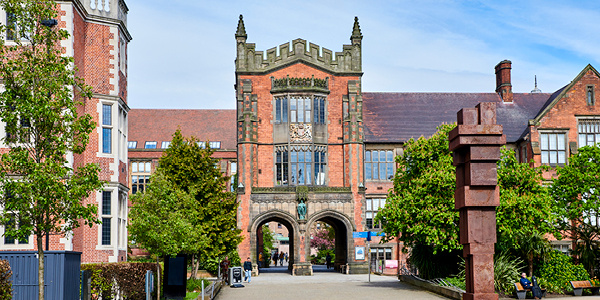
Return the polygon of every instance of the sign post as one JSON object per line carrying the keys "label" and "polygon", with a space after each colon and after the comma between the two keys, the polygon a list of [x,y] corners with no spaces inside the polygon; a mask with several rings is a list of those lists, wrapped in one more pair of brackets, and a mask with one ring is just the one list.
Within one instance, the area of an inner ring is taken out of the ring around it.
{"label": "sign post", "polygon": [[366,238],[367,244],[368,268],[368,282],[372,282],[370,281],[371,269],[371,258],[370,247],[371,235],[371,231],[369,231],[367,232],[367,236]]}

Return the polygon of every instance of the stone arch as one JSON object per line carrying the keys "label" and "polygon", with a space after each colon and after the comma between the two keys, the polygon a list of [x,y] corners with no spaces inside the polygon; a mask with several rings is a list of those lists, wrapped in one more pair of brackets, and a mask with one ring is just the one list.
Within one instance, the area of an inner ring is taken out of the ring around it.
{"label": "stone arch", "polygon": [[254,217],[248,228],[250,235],[250,245],[251,257],[257,261],[258,261],[258,251],[257,253],[258,242],[257,235],[259,226],[270,221],[276,221],[284,225],[289,230],[290,242],[289,265],[288,269],[291,270],[294,263],[300,261],[299,253],[300,241],[299,226],[295,217],[288,212],[277,209],[273,209],[264,212]]}
{"label": "stone arch", "polygon": [[[354,224],[347,215],[331,209],[326,209],[313,214],[307,221],[306,227],[307,233],[307,237],[305,240],[305,249],[310,249],[310,230],[316,221],[322,221],[334,227],[335,233],[335,252],[336,256],[334,264],[334,268],[338,269],[340,265],[345,265],[350,262],[354,262],[354,242],[352,234],[356,229]],[[307,251],[306,256],[306,261],[310,261],[310,251]]]}

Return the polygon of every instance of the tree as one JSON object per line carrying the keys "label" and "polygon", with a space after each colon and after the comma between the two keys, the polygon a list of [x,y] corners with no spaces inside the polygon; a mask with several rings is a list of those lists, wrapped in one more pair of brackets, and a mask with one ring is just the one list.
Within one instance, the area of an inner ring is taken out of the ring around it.
{"label": "tree", "polygon": [[273,234],[269,228],[265,223],[261,228],[262,233],[263,251],[263,260],[265,264],[265,266],[269,266],[270,264],[270,259],[271,251],[273,248],[273,244],[274,238]]}
{"label": "tree", "polygon": [[[394,188],[390,190],[385,206],[377,216],[375,222],[382,221],[383,229],[386,234],[385,241],[397,237],[408,246],[424,253],[411,252],[412,262],[424,262],[420,267],[428,269],[426,273],[441,273],[439,263],[430,263],[438,253],[443,257],[454,250],[462,249],[458,239],[458,212],[454,209],[455,169],[452,165],[452,156],[449,150],[448,134],[454,125],[441,125],[435,135],[427,139],[422,137],[417,140],[412,139],[407,142],[403,155],[396,157],[398,166],[394,179]],[[529,164],[517,162],[513,151],[504,148],[498,166],[498,182],[500,189],[500,205],[497,209],[497,225],[499,246],[519,253],[526,257],[531,270],[534,256],[542,254],[546,244],[543,237],[545,233],[555,233],[552,227],[555,218],[551,213],[551,204],[548,191],[542,184],[542,168],[532,168]],[[446,257],[441,262],[449,261]]]}
{"label": "tree", "polygon": [[595,261],[599,255],[598,251],[600,232],[600,202],[598,198],[600,193],[600,148],[595,146],[586,146],[579,149],[578,153],[571,156],[567,165],[556,170],[558,176],[554,181],[551,189],[551,193],[554,201],[553,205],[557,216],[557,228],[567,237],[574,241],[578,241],[572,251],[593,277]]}
{"label": "tree", "polygon": [[385,206],[378,214],[374,222],[382,222],[383,230],[386,234],[383,240],[388,241],[397,237],[408,247],[413,247],[417,245],[431,245],[434,254],[440,251],[448,252],[462,248],[458,239],[458,213],[454,208],[455,168],[452,164],[452,157],[449,148],[448,133],[455,125],[441,125],[433,136],[429,138],[422,137],[417,140],[411,139],[406,143],[403,155],[396,157],[397,169],[394,179],[394,187],[389,192]]}
{"label": "tree", "polygon": [[[200,261],[215,260],[234,253],[241,239],[236,220],[237,203],[235,194],[226,190],[226,184],[230,178],[223,175],[217,165],[217,159],[211,157],[214,151],[205,144],[192,137],[185,139],[178,129],[174,134],[169,147],[159,161],[159,165],[148,186],[148,191],[132,197],[134,204],[131,210],[129,227],[131,238],[152,253],[159,255],[174,255],[178,253],[188,254]],[[156,210],[155,205],[165,205],[169,207],[169,211]],[[179,219],[176,224],[166,218],[175,217]],[[170,233],[171,230],[175,230],[181,234]],[[169,217],[165,216],[166,212],[174,216]],[[147,232],[150,227],[152,231],[162,232]],[[169,204],[164,201],[174,202]]]}
{"label": "tree", "polygon": [[6,136],[3,140],[11,149],[0,158],[0,184],[4,190],[0,199],[3,209],[0,213],[0,223],[5,226],[5,236],[20,240],[28,239],[33,233],[36,240],[39,263],[38,275],[39,281],[39,300],[44,298],[44,270],[43,239],[45,235],[67,233],[81,224],[91,225],[98,223],[97,208],[94,204],[83,204],[83,200],[93,191],[101,189],[103,182],[98,179],[99,166],[92,164],[73,164],[67,159],[72,154],[81,154],[87,146],[90,134],[96,126],[89,115],[78,115],[77,109],[84,99],[91,97],[91,90],[74,74],[73,58],[61,55],[60,41],[68,37],[68,32],[42,25],[42,22],[58,18],[56,2],[48,0],[0,0],[0,6],[8,13],[10,24],[0,25],[0,32],[8,32],[13,38],[16,44],[8,46],[0,38],[0,75],[4,82],[4,90],[0,95],[0,120],[6,124]]}
{"label": "tree", "polygon": [[335,232],[333,228],[329,225],[322,222],[318,222],[322,225],[320,229],[315,229],[311,235],[310,246],[311,248],[315,248],[320,251],[323,250],[331,250],[335,248]]}
{"label": "tree", "polygon": [[528,163],[519,163],[513,150],[502,147],[501,152],[501,159],[497,162],[498,182],[500,190],[500,205],[496,210],[498,240],[497,244],[499,249],[512,251],[524,258],[527,262],[529,276],[533,271],[533,258],[542,256],[548,249],[549,245],[544,235],[548,233],[556,234],[553,226],[555,218],[552,212],[552,201],[547,187],[543,185],[542,172],[547,168],[543,167],[534,168]]}
{"label": "tree", "polygon": [[[191,194],[176,187],[164,176],[163,171],[159,169],[152,175],[151,182],[144,193],[136,193],[131,198],[133,205],[129,213],[130,221],[128,228],[130,234],[130,238],[151,253],[157,256],[157,270],[160,272],[159,258],[165,256],[174,256],[180,253],[195,253],[209,245],[208,239],[204,234],[205,230],[204,225],[195,221],[202,211],[199,204]],[[160,273],[158,277],[159,281],[157,295],[160,295]]]}

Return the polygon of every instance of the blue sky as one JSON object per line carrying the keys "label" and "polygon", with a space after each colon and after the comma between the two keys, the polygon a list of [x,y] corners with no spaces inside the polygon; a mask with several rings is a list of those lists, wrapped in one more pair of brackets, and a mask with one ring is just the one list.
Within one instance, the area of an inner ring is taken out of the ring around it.
{"label": "blue sky", "polygon": [[495,88],[494,66],[505,58],[512,61],[512,83],[514,92],[530,92],[534,87],[534,74],[538,79],[538,87],[544,92],[553,92],[567,84],[589,63],[600,70],[600,0],[567,1],[453,1],[449,0],[393,1],[339,1],[319,0],[289,1],[125,0],[129,8],[128,28],[133,37],[128,53],[129,107],[134,108],[235,109],[234,73],[235,35],[239,15],[243,14],[249,43],[256,43],[256,50],[263,51],[300,37],[332,51],[342,51],[342,44],[349,44],[354,17],[358,15],[363,37],[363,92],[493,92]]}

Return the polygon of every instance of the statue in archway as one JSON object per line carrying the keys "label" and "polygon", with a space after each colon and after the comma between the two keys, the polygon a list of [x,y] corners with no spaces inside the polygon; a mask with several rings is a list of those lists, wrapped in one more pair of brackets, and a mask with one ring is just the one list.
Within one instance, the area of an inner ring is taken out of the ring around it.
{"label": "statue in archway", "polygon": [[305,220],[307,211],[306,203],[305,205],[304,200],[301,200],[297,207],[298,215],[299,220]]}

